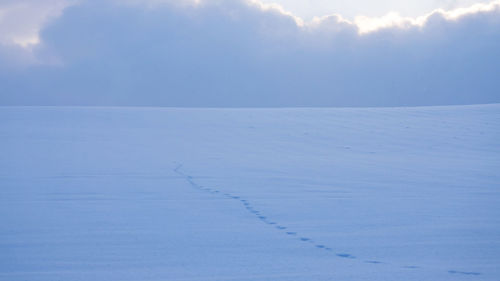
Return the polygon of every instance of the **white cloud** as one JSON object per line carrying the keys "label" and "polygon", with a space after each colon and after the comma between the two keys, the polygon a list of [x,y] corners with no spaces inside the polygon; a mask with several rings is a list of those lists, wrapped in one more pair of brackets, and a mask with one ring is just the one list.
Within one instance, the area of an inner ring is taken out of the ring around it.
{"label": "white cloud", "polygon": [[462,17],[475,14],[488,12],[500,9],[500,1],[496,0],[489,3],[478,3],[466,8],[459,8],[447,11],[440,9],[435,10],[426,15],[414,18],[410,17],[404,17],[395,12],[391,12],[384,16],[380,17],[370,17],[360,16],[356,17],[353,23],[357,26],[360,34],[364,34],[377,31],[382,29],[393,28],[398,28],[421,27],[425,25],[429,19],[437,14],[448,20],[457,20]]}
{"label": "white cloud", "polygon": [[284,9],[284,7],[275,3],[265,3],[260,0],[247,0],[247,2],[260,7],[263,11],[273,10],[282,14],[293,18],[299,27],[306,27],[313,28],[321,25],[322,21],[336,18],[338,22],[341,22],[354,25],[357,28],[360,35],[378,31],[383,29],[396,28],[404,29],[414,27],[421,27],[425,25],[429,19],[437,14],[448,20],[457,20],[462,17],[479,13],[489,12],[500,9],[500,0],[495,0],[488,3],[476,3],[467,7],[462,7],[450,10],[436,9],[422,16],[414,17],[406,17],[402,16],[397,12],[390,12],[383,16],[379,17],[356,16],[353,21],[348,20],[340,14],[335,14],[318,17],[314,17],[311,21],[306,21],[298,16]]}
{"label": "white cloud", "polygon": [[[442,15],[446,20],[454,20],[467,15],[495,10],[500,8],[500,0],[496,0],[489,3],[477,3],[468,7],[463,7],[447,11],[440,9],[435,10],[425,15],[417,17],[405,17],[396,12],[390,12],[383,16],[379,17],[356,16],[352,22],[339,14],[335,14],[319,17],[314,17],[311,21],[307,21],[296,15],[286,10],[280,4],[265,2],[258,0],[244,0],[247,4],[258,8],[265,12],[279,13],[293,19],[299,27],[310,29],[321,25],[323,20],[329,21],[333,18],[345,24],[351,24],[357,28],[360,35],[388,28],[397,28],[422,27],[430,17],[436,14]],[[39,43],[39,32],[45,23],[61,15],[64,9],[83,0],[5,0],[0,5],[0,44],[15,44],[28,48]],[[146,5],[151,8],[160,5],[186,5],[200,8],[200,4],[218,3],[222,6],[229,1],[217,0],[113,0],[117,3],[123,4]]]}
{"label": "white cloud", "polygon": [[65,7],[66,7],[76,2],[72,0],[5,0],[0,3],[0,44],[8,45],[15,44],[28,48],[32,45],[39,43],[39,31],[46,22],[60,15]]}
{"label": "white cloud", "polygon": [[278,3],[296,15],[310,21],[314,16],[319,17],[332,14],[341,14],[345,19],[353,20],[355,16],[380,17],[390,12],[394,12],[406,17],[417,17],[428,13],[431,11],[438,9],[450,10],[463,7],[467,7],[477,2],[485,3],[489,0],[379,0],[375,1],[371,0],[348,0],[350,1],[339,0],[260,0],[267,3]]}
{"label": "white cloud", "polygon": [[303,27],[304,25],[304,21],[303,19],[284,9],[281,5],[274,3],[265,3],[261,1],[257,0],[247,0],[246,2],[250,5],[256,6],[257,7],[263,11],[266,12],[270,11],[279,13],[283,15],[288,16],[294,19],[294,20],[298,26]]}

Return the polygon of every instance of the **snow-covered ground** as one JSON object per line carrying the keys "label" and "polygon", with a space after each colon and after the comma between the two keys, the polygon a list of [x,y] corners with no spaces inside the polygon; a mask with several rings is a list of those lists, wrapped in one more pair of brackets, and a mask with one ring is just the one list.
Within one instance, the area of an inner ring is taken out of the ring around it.
{"label": "snow-covered ground", "polygon": [[382,280],[500,280],[500,105],[365,109],[210,109],[0,107],[0,280],[107,280]]}

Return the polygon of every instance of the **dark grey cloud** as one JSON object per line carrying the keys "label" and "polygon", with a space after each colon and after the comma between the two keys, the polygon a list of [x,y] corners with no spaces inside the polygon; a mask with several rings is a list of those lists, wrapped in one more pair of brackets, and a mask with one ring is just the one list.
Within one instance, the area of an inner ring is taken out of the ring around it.
{"label": "dark grey cloud", "polygon": [[441,13],[434,13],[423,26],[392,27],[359,36],[355,25],[333,16],[314,25],[298,26],[294,18],[275,10],[265,10],[242,1],[204,1],[199,6],[179,5],[168,2],[153,5],[133,4],[120,4],[110,1],[89,1],[66,9],[63,15],[44,27],[40,35],[41,42],[33,53],[39,62],[27,68],[15,69],[0,66],[0,105],[139,105],[168,106],[387,106],[460,104],[500,102],[499,80],[500,68],[500,9],[468,14],[452,21]]}

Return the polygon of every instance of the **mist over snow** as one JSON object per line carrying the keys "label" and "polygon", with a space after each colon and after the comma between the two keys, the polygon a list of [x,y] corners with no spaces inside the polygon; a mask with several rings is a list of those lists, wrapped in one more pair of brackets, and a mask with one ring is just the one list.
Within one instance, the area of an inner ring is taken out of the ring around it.
{"label": "mist over snow", "polygon": [[[106,0],[61,4],[47,15],[37,33],[23,36],[8,35],[6,25],[1,28],[0,45],[0,105],[130,105],[223,107],[232,106],[381,106],[467,104],[500,102],[499,82],[500,64],[500,3],[480,4],[479,8],[452,12],[438,11],[413,19],[391,15],[376,19],[370,18],[348,21],[337,15],[305,21],[275,6],[253,1],[228,0],[182,1],[116,1]],[[12,14],[13,8],[0,9],[0,20]]]}

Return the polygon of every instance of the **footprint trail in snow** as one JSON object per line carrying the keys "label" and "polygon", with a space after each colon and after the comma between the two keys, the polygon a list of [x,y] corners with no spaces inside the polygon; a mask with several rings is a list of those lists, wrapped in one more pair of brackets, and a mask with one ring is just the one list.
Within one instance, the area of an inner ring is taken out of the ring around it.
{"label": "footprint trail in snow", "polygon": [[[295,231],[290,231],[288,227],[268,218],[268,217],[252,206],[251,202],[239,196],[228,193],[226,193],[216,189],[207,187],[197,184],[192,176],[180,171],[183,165],[179,164],[174,170],[174,172],[181,176],[195,189],[215,195],[223,196],[228,199],[238,200],[248,212],[264,223],[275,228],[277,231],[283,231],[285,235],[295,237],[300,242],[311,244],[315,248],[333,253],[336,257],[355,260],[357,257],[348,253],[336,252],[330,247],[324,244],[318,243],[311,238],[301,235]],[[451,274],[460,275],[478,276],[482,273],[476,272],[468,272],[453,270],[446,271]],[[390,264],[386,262],[375,260],[364,260],[363,263],[376,265],[385,264]],[[421,269],[421,267],[412,265],[398,266],[401,268],[416,270],[417,269]]]}

